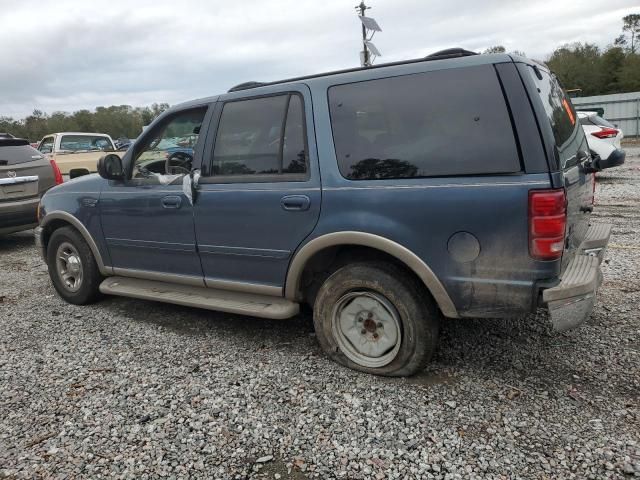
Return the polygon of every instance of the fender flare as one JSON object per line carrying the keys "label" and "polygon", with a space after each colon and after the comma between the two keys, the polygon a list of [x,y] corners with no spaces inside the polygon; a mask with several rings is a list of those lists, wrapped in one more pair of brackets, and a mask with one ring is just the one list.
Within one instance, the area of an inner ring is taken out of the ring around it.
{"label": "fender flare", "polygon": [[75,217],[67,212],[61,211],[52,211],[54,212],[47,213],[40,223],[41,229],[46,229],[48,224],[55,220],[62,220],[72,225],[82,236],[89,246],[93,254],[99,269],[102,274],[106,276],[113,274],[111,267],[105,266],[102,256],[95,242],[86,227]]}
{"label": "fender flare", "polygon": [[405,247],[387,238],[365,232],[353,231],[344,231],[326,234],[313,239],[299,249],[291,261],[285,284],[285,298],[295,301],[300,284],[303,270],[310,258],[315,254],[325,248],[344,245],[358,245],[373,248],[384,252],[394,257],[403,263],[419,277],[433,296],[441,311],[446,317],[459,318],[456,308],[444,287],[433,271],[415,254]]}

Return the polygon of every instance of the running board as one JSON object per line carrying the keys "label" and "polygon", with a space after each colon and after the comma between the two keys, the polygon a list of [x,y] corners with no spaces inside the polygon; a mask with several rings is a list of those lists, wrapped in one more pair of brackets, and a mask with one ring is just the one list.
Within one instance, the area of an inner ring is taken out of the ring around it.
{"label": "running board", "polygon": [[299,304],[290,301],[280,297],[275,297],[200,287],[125,277],[109,277],[101,283],[99,288],[102,293],[140,299],[157,301],[243,315],[274,319],[283,319],[295,316],[299,311]]}

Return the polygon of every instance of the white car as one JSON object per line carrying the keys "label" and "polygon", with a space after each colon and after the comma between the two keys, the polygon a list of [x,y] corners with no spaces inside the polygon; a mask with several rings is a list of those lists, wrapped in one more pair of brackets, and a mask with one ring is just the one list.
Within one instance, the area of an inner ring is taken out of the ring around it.
{"label": "white car", "polygon": [[[586,135],[590,149],[599,155],[601,159],[606,160],[612,156],[616,157],[620,157],[621,153],[621,141],[624,135],[622,131],[614,125],[598,115],[598,113],[593,111],[578,111],[578,117]],[[624,155],[622,152],[622,157],[624,160]]]}

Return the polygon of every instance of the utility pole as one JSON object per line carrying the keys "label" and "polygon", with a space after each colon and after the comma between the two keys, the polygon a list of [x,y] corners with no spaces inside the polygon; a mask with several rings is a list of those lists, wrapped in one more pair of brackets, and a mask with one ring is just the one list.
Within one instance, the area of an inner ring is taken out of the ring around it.
{"label": "utility pole", "polygon": [[[365,15],[366,10],[372,8],[366,6],[363,0],[362,0],[360,4],[355,7],[362,25],[362,39],[363,49],[361,52],[361,65],[364,67],[368,67],[372,65],[374,57],[382,55],[371,41],[375,32],[382,30],[374,19]],[[369,32],[371,32],[371,36],[367,37]]]}
{"label": "utility pole", "polygon": [[[362,31],[363,53],[363,61],[362,59],[363,66],[371,66],[369,51],[367,45],[367,30],[363,21],[362,26]],[[360,16],[365,18],[365,10],[372,8],[366,6],[363,0],[362,0],[359,6],[355,8],[360,10]]]}

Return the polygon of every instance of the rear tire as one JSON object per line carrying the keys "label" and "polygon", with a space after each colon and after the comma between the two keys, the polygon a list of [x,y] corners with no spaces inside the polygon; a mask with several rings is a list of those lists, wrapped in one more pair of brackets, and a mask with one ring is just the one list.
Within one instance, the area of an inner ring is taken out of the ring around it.
{"label": "rear tire", "polygon": [[72,227],[62,227],[53,232],[47,246],[47,262],[49,274],[57,293],[67,302],[78,305],[93,303],[100,297],[99,286],[104,278],[100,273],[91,249],[80,233]]}
{"label": "rear tire", "polygon": [[317,337],[325,353],[335,361],[352,369],[383,376],[408,376],[419,372],[427,365],[435,349],[438,335],[439,313],[432,299],[419,282],[401,268],[392,264],[380,262],[366,262],[346,265],[340,268],[327,278],[319,290],[314,306],[314,324]]}

